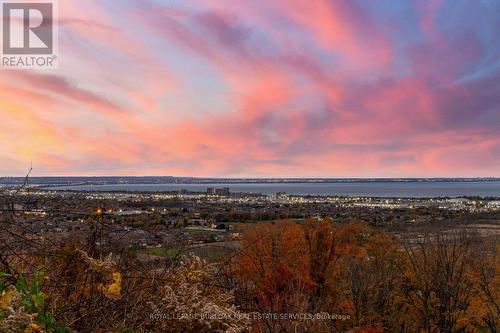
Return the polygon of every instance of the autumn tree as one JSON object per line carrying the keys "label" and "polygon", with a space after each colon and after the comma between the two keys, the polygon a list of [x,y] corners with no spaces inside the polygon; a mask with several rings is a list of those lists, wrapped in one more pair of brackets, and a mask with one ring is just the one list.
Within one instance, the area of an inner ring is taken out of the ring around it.
{"label": "autumn tree", "polygon": [[330,220],[324,220],[308,219],[304,227],[304,232],[310,264],[310,275],[314,285],[313,293],[309,301],[309,307],[310,311],[317,312],[324,309],[327,301],[328,296],[335,288],[335,276],[343,269],[339,265],[339,260],[346,256],[359,256],[363,251],[361,247],[361,237],[366,229],[358,224],[347,224],[334,228]]}
{"label": "autumn tree", "polygon": [[405,306],[414,326],[411,330],[423,330],[427,332],[454,332],[467,329],[467,323],[460,320],[466,317],[473,297],[474,287],[471,274],[474,257],[473,252],[473,244],[476,239],[467,233],[453,234],[447,234],[440,233],[433,235],[428,235],[420,241],[409,244],[405,249],[407,260],[401,290],[406,302]]}
{"label": "autumn tree", "polygon": [[497,237],[492,237],[476,244],[474,251],[474,256],[472,277],[473,277],[475,291],[472,303],[472,318],[477,326],[492,332],[498,332],[500,325],[500,257],[498,253],[500,249],[500,245]]}
{"label": "autumn tree", "polygon": [[[309,274],[310,266],[303,228],[299,225],[290,221],[281,221],[283,222],[258,224],[247,228],[244,233],[239,252],[234,261],[234,273],[239,283],[237,292],[243,309],[250,312],[267,313],[297,313],[306,312],[308,305],[308,300],[313,284]],[[271,331],[295,331],[289,322],[283,321],[264,320],[263,324]]]}
{"label": "autumn tree", "polygon": [[378,232],[372,232],[366,240],[364,245],[365,253],[346,264],[347,275],[349,286],[347,295],[352,308],[353,321],[356,327],[377,327],[392,331],[400,331],[397,301],[398,287],[401,281],[402,261],[399,244],[389,235]]}

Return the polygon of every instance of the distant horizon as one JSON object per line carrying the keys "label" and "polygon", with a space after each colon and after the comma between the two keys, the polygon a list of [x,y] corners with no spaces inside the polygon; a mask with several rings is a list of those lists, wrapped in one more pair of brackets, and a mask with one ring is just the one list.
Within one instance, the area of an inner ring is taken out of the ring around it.
{"label": "distant horizon", "polygon": [[[30,184],[37,186],[44,190],[54,191],[87,192],[125,192],[156,193],[186,191],[196,193],[208,193],[210,188],[228,188],[231,193],[258,193],[268,195],[275,195],[282,192],[294,195],[336,195],[382,197],[458,197],[465,196],[500,197],[500,179],[496,178],[209,178],[158,176],[148,176],[144,177],[46,177],[30,179]],[[0,182],[8,186],[18,186],[24,182],[24,178],[3,178]]]}
{"label": "distant horizon", "polygon": [[[407,180],[414,179],[418,180],[429,179],[489,179],[500,180],[500,176],[462,176],[456,177],[444,176],[418,177],[420,176],[396,177],[385,177],[381,176],[369,177],[358,176],[348,177],[310,177],[294,176],[290,177],[286,176],[281,177],[265,176],[229,176],[225,177],[219,176],[184,176],[162,175],[44,175],[40,176],[29,176],[29,179],[52,178],[166,178],[183,179],[218,180],[261,180],[259,179],[268,180],[385,180],[383,179],[392,180]],[[27,176],[0,176],[0,179],[6,178],[23,179]]]}

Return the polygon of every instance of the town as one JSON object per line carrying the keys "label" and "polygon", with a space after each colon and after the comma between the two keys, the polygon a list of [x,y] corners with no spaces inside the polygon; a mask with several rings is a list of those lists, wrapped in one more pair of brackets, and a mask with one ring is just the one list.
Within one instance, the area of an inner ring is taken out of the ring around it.
{"label": "town", "polygon": [[[431,227],[454,228],[465,226],[493,234],[500,234],[500,200],[496,198],[465,197],[459,198],[395,198],[289,195],[283,192],[272,195],[245,193],[231,193],[227,187],[215,188],[211,187],[205,192],[191,192],[184,190],[162,193],[52,191],[29,187],[16,194],[13,205],[3,204],[3,210],[11,210],[18,215],[20,223],[28,226],[32,237],[77,238],[88,233],[94,220],[104,221],[109,242],[126,239],[129,246],[139,249],[160,248],[183,245],[188,246],[196,244],[229,243],[239,238],[243,227],[254,223],[283,220],[304,221],[309,218],[320,220],[327,219],[337,224],[360,223],[398,234],[407,232],[413,228]],[[12,196],[17,190],[13,189],[4,192]],[[149,253],[164,253],[157,249]]]}
{"label": "town", "polygon": [[[196,319],[204,329],[191,331],[209,331],[214,323],[233,326],[243,333],[250,327],[287,326],[286,332],[293,332],[295,323],[287,318],[300,318],[301,331],[343,331],[360,326],[357,315],[364,321],[380,318],[393,328],[399,327],[404,311],[384,312],[374,303],[369,314],[355,308],[344,308],[342,304],[361,302],[357,283],[362,283],[363,293],[387,292],[386,279],[396,279],[390,290],[391,303],[387,307],[397,306],[401,296],[414,312],[412,287],[425,291],[427,285],[437,294],[446,279],[448,265],[453,265],[453,279],[467,278],[468,283],[458,287],[468,290],[477,285],[467,299],[473,299],[487,316],[477,326],[494,328],[497,323],[490,306],[496,302],[493,293],[496,274],[491,275],[498,259],[496,245],[500,235],[500,200],[496,197],[390,198],[358,196],[321,196],[293,195],[282,192],[271,195],[252,193],[232,193],[228,187],[209,187],[203,192],[182,190],[169,192],[85,192],[48,189],[27,185],[2,188],[0,192],[1,283],[9,283],[9,279],[36,279],[43,274],[46,299],[35,285],[24,297],[41,297],[52,305],[55,316],[77,318],[76,322],[57,319],[66,327],[91,332],[97,323],[79,319],[82,307],[91,312],[106,306],[106,313],[115,313],[131,327],[146,325],[154,331],[182,332]],[[269,301],[282,298],[293,299],[296,290],[305,301],[297,309],[284,303],[277,308],[269,307]],[[332,307],[310,308],[318,299],[314,291],[319,285],[319,299],[327,300],[336,295],[344,295]],[[212,297],[221,297],[225,300],[212,314],[205,311]],[[97,312],[93,317],[109,327],[115,324],[104,313]],[[425,315],[406,323],[412,327],[425,326]],[[69,294],[87,302],[73,304],[58,296]],[[200,308],[185,311],[203,291]],[[168,290],[174,290],[179,304],[172,307]],[[467,276],[460,272],[461,259],[465,258]],[[15,292],[13,288],[2,292],[2,300]],[[123,317],[129,307],[134,310],[135,316]],[[329,274],[327,280],[318,274],[323,269]],[[42,311],[35,303],[29,311]],[[407,273],[413,279],[407,289]],[[356,273],[360,266],[369,273]],[[51,320],[45,327],[57,327]],[[310,287],[301,290],[303,283],[309,283]],[[448,309],[436,311],[436,317]],[[22,326],[31,325],[29,321],[23,321]],[[472,305],[466,311],[475,311]]]}

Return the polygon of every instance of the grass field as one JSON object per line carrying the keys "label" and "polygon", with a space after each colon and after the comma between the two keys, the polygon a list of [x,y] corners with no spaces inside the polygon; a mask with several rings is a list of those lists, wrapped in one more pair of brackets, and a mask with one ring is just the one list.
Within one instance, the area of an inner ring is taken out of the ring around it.
{"label": "grass field", "polygon": [[204,244],[196,246],[190,246],[184,247],[180,246],[164,247],[146,248],[137,250],[138,254],[150,255],[154,256],[163,257],[173,258],[178,255],[180,255],[192,253],[200,257],[209,261],[215,261],[226,255],[230,253],[233,249],[227,247],[221,246],[216,243],[211,244]]}
{"label": "grass field", "polygon": [[214,234],[223,233],[226,231],[224,230],[218,229],[214,229],[203,227],[187,227],[182,230],[187,232],[190,234],[195,235],[205,233],[209,233]]}
{"label": "grass field", "polygon": [[163,257],[174,257],[182,250],[180,246],[175,246],[171,247],[167,247],[169,248],[164,247],[160,247],[148,248],[140,249],[136,252],[139,254],[144,254]]}

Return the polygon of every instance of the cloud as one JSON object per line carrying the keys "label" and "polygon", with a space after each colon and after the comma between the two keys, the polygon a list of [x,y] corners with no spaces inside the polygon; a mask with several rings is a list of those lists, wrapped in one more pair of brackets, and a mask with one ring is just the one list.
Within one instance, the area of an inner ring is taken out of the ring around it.
{"label": "cloud", "polygon": [[496,42],[500,20],[482,2],[467,2],[455,6],[445,1],[418,1],[401,3],[396,10],[384,3],[374,7],[358,1],[297,0],[243,1],[217,2],[202,0],[162,3],[158,1],[86,1],[82,8],[76,1],[65,1],[61,8],[61,69],[51,73],[8,71],[0,72],[0,138],[4,143],[0,148],[0,164],[8,175],[21,174],[30,159],[40,174],[163,174],[205,176],[381,176],[498,176],[500,136],[500,50]]}
{"label": "cloud", "polygon": [[112,102],[108,99],[95,93],[80,88],[68,79],[59,75],[49,74],[42,74],[34,72],[22,71],[13,71],[8,73],[11,80],[19,80],[30,86],[37,92],[44,91],[51,94],[66,98],[76,103],[85,104],[102,112],[124,112],[125,110],[117,104]]}

